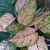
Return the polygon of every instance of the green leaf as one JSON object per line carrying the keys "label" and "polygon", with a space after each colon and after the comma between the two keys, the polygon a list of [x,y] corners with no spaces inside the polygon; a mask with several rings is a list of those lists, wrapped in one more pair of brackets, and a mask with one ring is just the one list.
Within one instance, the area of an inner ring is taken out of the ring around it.
{"label": "green leaf", "polygon": [[9,49],[10,50],[16,50],[17,47],[15,43],[9,41],[8,43]]}
{"label": "green leaf", "polygon": [[0,50],[16,50],[16,46],[17,47],[15,43],[8,41],[4,40],[0,42]]}
{"label": "green leaf", "polygon": [[13,4],[14,4],[15,0],[6,0],[9,2]]}
{"label": "green leaf", "polygon": [[17,16],[17,14],[13,5],[10,0],[9,1],[7,0],[0,0],[0,16],[6,13],[10,13],[14,15],[15,16]]}
{"label": "green leaf", "polygon": [[18,32],[24,29],[26,27],[22,25],[17,23],[12,23],[14,24],[11,24],[6,28],[7,32],[11,33],[13,36],[17,34],[17,32]]}
{"label": "green leaf", "polygon": [[0,41],[4,40],[5,39],[9,39],[11,35],[10,33],[6,32],[0,32]]}

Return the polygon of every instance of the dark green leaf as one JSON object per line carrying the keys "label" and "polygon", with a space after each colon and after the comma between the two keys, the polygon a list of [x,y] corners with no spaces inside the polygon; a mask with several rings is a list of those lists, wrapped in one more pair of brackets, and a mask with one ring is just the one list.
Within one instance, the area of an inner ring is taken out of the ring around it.
{"label": "dark green leaf", "polygon": [[0,16],[4,14],[5,13],[10,13],[14,15],[15,16],[17,16],[17,14],[13,5],[13,2],[16,0],[8,0],[10,1],[6,0],[0,0]]}
{"label": "dark green leaf", "polygon": [[12,2],[10,3],[14,4],[15,0],[10,0],[7,2]]}
{"label": "dark green leaf", "polygon": [[8,42],[9,50],[16,50],[16,44],[12,42]]}
{"label": "dark green leaf", "polygon": [[0,32],[0,41],[2,41],[2,40],[10,38],[11,34],[7,32]]}

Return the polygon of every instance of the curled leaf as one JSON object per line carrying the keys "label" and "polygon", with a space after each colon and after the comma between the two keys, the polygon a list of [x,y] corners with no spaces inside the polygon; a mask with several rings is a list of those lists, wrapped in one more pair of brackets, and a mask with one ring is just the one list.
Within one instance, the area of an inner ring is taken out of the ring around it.
{"label": "curled leaf", "polygon": [[34,16],[36,12],[36,6],[37,8],[36,1],[37,0],[26,0],[26,3],[25,4],[20,11],[18,15],[18,19],[17,19],[20,24],[27,25],[32,21]]}
{"label": "curled leaf", "polygon": [[36,16],[35,15],[31,23],[29,24],[29,26],[32,26],[32,25],[37,25],[46,15],[49,15],[49,12],[41,12],[42,14],[40,14],[40,15],[38,13],[41,13],[39,12],[37,13],[39,15],[39,17]]}
{"label": "curled leaf", "polygon": [[18,47],[22,47],[31,45],[35,43],[38,37],[38,33],[34,31],[36,30],[33,28],[27,27],[22,31],[18,32],[18,34],[15,34],[17,35],[13,37],[10,41],[15,42],[16,43]]}
{"label": "curled leaf", "polygon": [[48,50],[47,46],[45,42],[45,40],[43,36],[39,36],[38,40],[37,41],[34,45],[30,46],[28,46],[28,50]]}
{"label": "curled leaf", "polygon": [[35,16],[32,21],[28,26],[31,26],[36,25],[44,18],[40,17],[37,17]]}

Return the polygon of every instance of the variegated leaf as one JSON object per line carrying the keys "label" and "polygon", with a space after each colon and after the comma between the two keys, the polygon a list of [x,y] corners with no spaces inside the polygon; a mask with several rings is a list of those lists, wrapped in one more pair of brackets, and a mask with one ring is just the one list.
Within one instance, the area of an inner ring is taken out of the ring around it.
{"label": "variegated leaf", "polygon": [[44,19],[39,22],[38,26],[39,28],[43,33],[45,37],[50,37],[50,15],[48,15],[44,17]]}
{"label": "variegated leaf", "polygon": [[1,32],[6,32],[5,28],[4,30],[2,26],[0,26],[0,32],[3,31]]}
{"label": "variegated leaf", "polygon": [[34,16],[36,12],[36,6],[37,8],[36,1],[37,0],[26,0],[25,4],[20,11],[18,15],[18,18],[17,19],[20,24],[27,25],[32,21]]}
{"label": "variegated leaf", "polygon": [[45,42],[45,40],[43,36],[39,36],[39,37],[37,41],[34,45],[28,46],[28,50],[48,50],[47,46]]}
{"label": "variegated leaf", "polygon": [[17,0],[16,5],[15,3],[15,8],[18,13],[24,5],[26,0]]}
{"label": "variegated leaf", "polygon": [[[38,12],[36,16],[35,16],[34,17],[32,21],[29,25],[29,26],[36,25],[47,15],[49,15],[49,12],[45,12],[41,11],[43,12]],[[40,16],[38,17],[37,18],[38,15]],[[39,13],[40,14],[38,14],[38,13]],[[42,14],[41,15],[41,13],[42,13]]]}
{"label": "variegated leaf", "polygon": [[22,25],[17,23],[13,23],[9,25],[6,27],[7,32],[11,33],[13,36],[17,34],[17,32],[23,31],[22,30],[26,27]]}
{"label": "variegated leaf", "polygon": [[3,15],[2,16],[0,19],[0,25],[5,29],[9,24],[10,23],[14,23],[10,21],[13,21],[11,20],[15,18],[14,17],[11,13],[7,13]]}
{"label": "variegated leaf", "polygon": [[32,21],[28,26],[31,26],[36,25],[44,18],[40,17],[37,17],[35,16]]}
{"label": "variegated leaf", "polygon": [[17,35],[13,37],[10,41],[15,42],[16,43],[18,47],[22,47],[31,45],[35,43],[38,37],[38,33],[34,31],[36,30],[34,28],[26,27],[23,31],[19,32],[17,33],[19,34],[15,34]]}

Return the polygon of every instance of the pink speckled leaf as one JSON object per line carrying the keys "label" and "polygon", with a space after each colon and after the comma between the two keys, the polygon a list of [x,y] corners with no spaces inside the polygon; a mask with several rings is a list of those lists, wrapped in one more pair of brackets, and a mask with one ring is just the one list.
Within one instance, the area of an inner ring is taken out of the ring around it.
{"label": "pink speckled leaf", "polygon": [[16,5],[15,3],[15,8],[18,13],[24,5],[26,0],[17,0]]}
{"label": "pink speckled leaf", "polygon": [[0,19],[0,26],[1,24],[4,29],[11,23],[12,23],[13,19],[14,21],[14,16],[11,14],[9,13],[7,13],[3,15],[2,16]]}
{"label": "pink speckled leaf", "polygon": [[48,50],[47,46],[46,45],[45,40],[43,36],[39,36],[38,40],[37,41],[34,45],[30,46],[28,46],[28,50]]}
{"label": "pink speckled leaf", "polygon": [[38,37],[38,33],[34,31],[36,30],[34,28],[26,27],[23,31],[19,32],[18,33],[17,35],[13,37],[10,41],[15,42],[16,43],[18,47],[22,47],[31,45],[35,43]]}
{"label": "pink speckled leaf", "polygon": [[7,31],[0,26],[0,33],[1,31],[5,32]]}
{"label": "pink speckled leaf", "polygon": [[37,8],[36,1],[37,0],[26,0],[26,3],[25,4],[20,11],[18,15],[18,19],[17,19],[20,24],[27,25],[32,21],[34,16],[36,12],[36,6]]}

